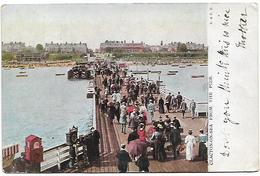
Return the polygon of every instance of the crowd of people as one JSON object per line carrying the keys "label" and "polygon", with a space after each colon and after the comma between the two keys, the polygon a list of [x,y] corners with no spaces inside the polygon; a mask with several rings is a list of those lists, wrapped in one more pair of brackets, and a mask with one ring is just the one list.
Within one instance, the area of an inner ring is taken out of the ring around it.
{"label": "crowd of people", "polygon": [[[134,161],[139,168],[139,172],[149,172],[149,163],[147,149],[137,155],[131,153],[127,151],[127,145],[138,139],[151,148],[153,159],[163,162],[166,160],[167,156],[165,149],[166,143],[170,144],[174,160],[178,159],[181,151],[184,150],[184,143],[186,147],[186,160],[190,161],[194,160],[194,147],[197,142],[199,143],[199,151],[198,155],[200,159],[206,161],[207,159],[207,149],[206,144],[207,140],[207,136],[201,128],[200,134],[197,140],[192,134],[192,130],[189,130],[188,134],[182,142],[181,134],[183,130],[179,121],[174,115],[172,120],[170,113],[182,112],[182,117],[185,118],[185,113],[188,108],[185,98],[183,98],[179,91],[176,97],[170,93],[164,98],[160,94],[159,86],[154,82],[150,82],[141,77],[140,79],[136,78],[132,75],[128,77],[126,71],[121,71],[116,64],[106,63],[101,63],[97,66],[99,69],[99,73],[102,77],[102,82],[103,88],[101,89],[96,88],[97,103],[99,103],[101,112],[107,115],[112,125],[115,121],[121,125],[121,133],[127,134],[127,128],[131,128],[131,132],[128,135],[128,144],[122,144],[118,156],[118,166],[119,172],[127,172],[127,167],[129,162]],[[189,106],[193,120],[195,117],[196,103],[192,100]],[[158,105],[158,109],[160,114],[159,121],[155,117],[156,105]],[[104,96],[101,96],[100,91],[104,91]],[[158,101],[157,97],[160,97]]]}

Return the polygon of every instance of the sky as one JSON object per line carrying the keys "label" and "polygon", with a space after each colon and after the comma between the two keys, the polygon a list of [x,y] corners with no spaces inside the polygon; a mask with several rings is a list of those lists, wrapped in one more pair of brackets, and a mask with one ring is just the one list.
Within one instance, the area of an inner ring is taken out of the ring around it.
{"label": "sky", "polygon": [[2,42],[8,42],[15,41],[20,42],[24,42],[28,45],[34,46],[39,43],[44,44],[52,41],[56,43],[65,42],[86,42],[89,48],[94,49],[99,47],[101,42],[107,40],[130,41],[140,42],[142,41],[148,44],[155,45],[160,44],[161,39],[164,43],[177,42],[194,42],[207,44],[207,34],[206,30],[207,18],[207,4],[65,4],[35,5],[3,5],[1,11],[1,16]]}

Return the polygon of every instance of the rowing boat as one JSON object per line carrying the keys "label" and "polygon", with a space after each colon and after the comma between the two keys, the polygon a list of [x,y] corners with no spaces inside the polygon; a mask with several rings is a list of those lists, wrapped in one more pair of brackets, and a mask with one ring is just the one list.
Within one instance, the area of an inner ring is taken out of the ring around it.
{"label": "rowing boat", "polygon": [[191,76],[191,78],[204,78],[204,75],[193,75],[195,76]]}
{"label": "rowing boat", "polygon": [[28,75],[22,74],[20,75],[16,75],[16,77],[28,77]]}

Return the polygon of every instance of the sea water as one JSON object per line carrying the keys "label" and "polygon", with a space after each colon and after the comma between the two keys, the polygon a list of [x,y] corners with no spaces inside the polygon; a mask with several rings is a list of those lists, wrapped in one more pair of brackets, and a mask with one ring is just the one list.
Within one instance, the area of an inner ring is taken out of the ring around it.
{"label": "sea water", "polygon": [[[67,79],[67,71],[71,68],[67,67],[62,68],[60,67],[53,68],[47,67],[46,68],[24,69],[16,69],[6,70],[2,67],[2,146],[13,144],[20,144],[22,151],[25,144],[25,138],[31,134],[41,137],[42,139],[44,150],[66,142],[66,134],[73,125],[78,126],[79,134],[84,134],[88,133],[93,121],[93,100],[86,97],[88,82],[87,80],[74,80],[72,81]],[[29,77],[16,77],[20,72],[25,72]],[[65,73],[65,76],[56,76],[56,73]]]}

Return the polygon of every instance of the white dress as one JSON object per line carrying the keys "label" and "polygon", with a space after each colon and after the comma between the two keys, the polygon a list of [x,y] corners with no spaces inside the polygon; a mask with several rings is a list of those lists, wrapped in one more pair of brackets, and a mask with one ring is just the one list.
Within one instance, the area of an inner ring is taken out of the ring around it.
{"label": "white dress", "polygon": [[148,120],[147,120],[149,124],[150,120],[152,122],[154,119],[154,104],[153,103],[149,103],[147,107],[148,115]]}
{"label": "white dress", "polygon": [[186,160],[193,160],[194,158],[193,145],[197,144],[196,143],[195,137],[191,135],[187,135],[189,136],[186,136],[185,140],[186,148]]}

